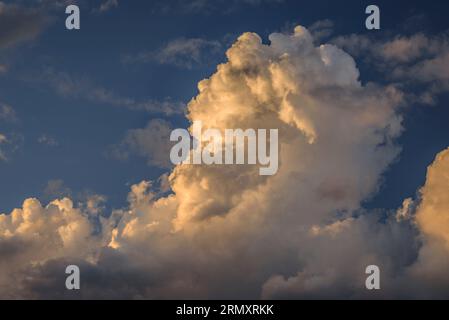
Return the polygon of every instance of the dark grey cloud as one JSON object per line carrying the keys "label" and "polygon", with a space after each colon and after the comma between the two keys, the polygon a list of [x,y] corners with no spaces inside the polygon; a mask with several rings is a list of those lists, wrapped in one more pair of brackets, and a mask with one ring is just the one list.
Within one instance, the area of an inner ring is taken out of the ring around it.
{"label": "dark grey cloud", "polygon": [[49,17],[44,11],[38,8],[30,8],[13,4],[5,4],[4,2],[0,2],[0,49],[10,48],[16,45],[36,38],[49,23]]}

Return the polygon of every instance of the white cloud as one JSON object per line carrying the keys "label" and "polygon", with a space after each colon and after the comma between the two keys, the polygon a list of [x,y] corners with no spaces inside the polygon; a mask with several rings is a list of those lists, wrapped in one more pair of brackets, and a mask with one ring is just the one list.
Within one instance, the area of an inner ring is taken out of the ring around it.
{"label": "white cloud", "polygon": [[14,109],[10,106],[6,104],[0,103],[0,121],[6,121],[13,122],[17,120],[16,114]]}
{"label": "white cloud", "polygon": [[0,131],[0,162],[10,161],[12,154],[13,154],[20,148],[23,141],[23,137],[19,134],[11,133],[1,133]]}

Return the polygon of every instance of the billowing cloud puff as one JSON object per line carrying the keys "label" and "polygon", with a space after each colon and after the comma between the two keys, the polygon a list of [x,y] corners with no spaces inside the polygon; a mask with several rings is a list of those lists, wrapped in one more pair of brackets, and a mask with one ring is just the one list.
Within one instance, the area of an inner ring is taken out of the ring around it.
{"label": "billowing cloud puff", "polygon": [[[280,171],[271,179],[260,177],[254,167],[236,166],[214,168],[203,166],[178,166],[172,174],[172,187],[180,202],[176,220],[177,225],[217,216],[229,215],[245,204],[245,199],[264,203],[268,215],[273,214],[269,206],[281,204],[287,208],[278,211],[276,219],[283,220],[293,218],[295,223],[320,223],[334,216],[337,211],[353,210],[358,208],[360,202],[376,190],[380,175],[399,152],[393,141],[402,131],[401,120],[397,107],[401,100],[401,94],[393,88],[377,86],[373,84],[362,86],[358,80],[359,74],[354,61],[349,55],[332,45],[314,46],[312,37],[305,28],[297,27],[293,35],[275,34],[270,35],[271,45],[265,45],[257,34],[249,33],[243,34],[227,53],[229,62],[221,65],[212,77],[199,83],[200,94],[189,103],[188,116],[191,121],[203,121],[203,128],[250,128],[265,129],[276,128],[280,130]],[[225,183],[231,175],[233,180]],[[282,212],[289,216],[281,218]]]}
{"label": "billowing cloud puff", "polygon": [[44,208],[37,199],[28,199],[24,201],[22,208],[13,210],[9,215],[0,214],[0,250],[2,258],[0,264],[0,282],[2,297],[13,297],[19,283],[11,282],[11,274],[22,272],[25,267],[38,266],[50,260],[65,257],[75,257],[88,260],[93,259],[99,244],[92,235],[93,229],[88,217],[79,210],[74,207],[72,201],[66,198],[52,202]]}
{"label": "billowing cloud puff", "polygon": [[[237,165],[223,166],[177,165],[168,178],[173,194],[165,195],[150,182],[145,181],[132,187],[128,197],[129,207],[114,211],[109,218],[92,219],[87,210],[75,209],[69,199],[57,201],[44,208],[35,200],[27,200],[23,208],[0,218],[0,241],[9,241],[11,259],[4,260],[4,281],[12,291],[0,291],[2,295],[41,297],[203,298],[355,297],[368,298],[405,295],[397,286],[405,281],[415,280],[413,267],[418,256],[425,261],[430,261],[420,248],[420,237],[436,237],[444,244],[443,232],[427,220],[426,198],[426,191],[433,193],[433,182],[423,188],[423,200],[415,216],[410,200],[397,212],[366,213],[360,204],[377,191],[382,174],[400,152],[395,140],[402,132],[400,109],[403,94],[394,88],[370,83],[362,85],[358,78],[359,72],[352,57],[334,45],[315,46],[311,35],[304,27],[296,27],[293,34],[271,34],[267,45],[254,33],[244,33],[227,52],[228,61],[220,65],[212,76],[199,83],[199,94],[188,104],[189,121],[202,121],[204,128],[279,129],[280,160],[278,173],[273,176],[259,176],[257,166]],[[77,262],[84,273],[81,292],[73,293],[52,289],[61,286],[63,265]],[[383,291],[373,294],[365,290],[365,267],[371,264],[379,265],[382,271]]]}
{"label": "billowing cloud puff", "polygon": [[417,210],[416,219],[419,226],[425,236],[430,241],[441,242],[449,251],[449,199],[448,195],[449,177],[449,148],[439,154],[433,164],[429,167],[427,175],[427,180],[425,185],[421,191],[422,200]]}
{"label": "billowing cloud puff", "polygon": [[407,285],[413,288],[416,296],[427,298],[440,298],[448,296],[449,280],[447,273],[449,266],[449,203],[448,199],[449,181],[448,171],[449,167],[449,148],[438,154],[434,162],[428,169],[426,182],[424,186],[420,191],[420,201],[415,210],[415,217],[416,223],[421,231],[421,240],[423,244],[416,262],[407,270]]}

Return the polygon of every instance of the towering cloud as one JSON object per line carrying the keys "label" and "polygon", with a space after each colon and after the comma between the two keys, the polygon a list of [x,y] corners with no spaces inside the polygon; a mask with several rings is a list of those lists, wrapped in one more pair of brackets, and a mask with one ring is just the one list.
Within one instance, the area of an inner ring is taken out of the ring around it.
{"label": "towering cloud", "polygon": [[[128,197],[129,208],[115,210],[109,218],[93,219],[88,212],[74,208],[68,199],[56,201],[44,209],[37,200],[28,199],[22,208],[0,218],[0,241],[8,245],[1,259],[5,286],[0,286],[1,296],[70,297],[71,292],[55,290],[60,284],[64,263],[79,263],[85,274],[82,290],[75,297],[170,298],[376,297],[406,295],[398,289],[401,282],[419,280],[419,268],[413,269],[417,255],[424,264],[434,258],[434,251],[420,246],[418,235],[444,246],[448,242],[442,227],[447,219],[432,211],[436,200],[443,213],[445,201],[442,195],[433,197],[434,192],[443,192],[447,180],[429,172],[429,183],[423,188],[423,199],[416,214],[417,228],[414,223],[414,213],[398,215],[394,212],[378,214],[364,211],[360,204],[377,191],[382,174],[400,152],[395,140],[402,132],[400,109],[403,94],[393,87],[360,83],[358,70],[352,57],[334,45],[315,46],[311,34],[300,25],[290,34],[271,34],[267,45],[254,33],[244,33],[227,52],[228,61],[220,65],[212,76],[199,83],[199,94],[188,104],[189,121],[202,121],[204,128],[279,129],[280,161],[278,173],[273,176],[259,176],[257,167],[244,165],[216,166],[178,165],[170,174],[169,181],[173,194],[164,197],[151,182],[144,181],[132,187]],[[364,287],[365,266],[375,264],[381,266],[384,290],[376,295],[369,295]],[[438,160],[432,169],[445,171],[442,160]],[[438,251],[438,259],[448,258],[448,251]],[[440,223],[433,224],[435,215]]]}

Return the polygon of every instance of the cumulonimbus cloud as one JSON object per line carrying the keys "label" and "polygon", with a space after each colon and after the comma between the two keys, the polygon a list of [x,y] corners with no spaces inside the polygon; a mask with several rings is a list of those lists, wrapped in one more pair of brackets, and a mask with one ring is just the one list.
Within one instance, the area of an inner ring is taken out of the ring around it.
{"label": "cumulonimbus cloud", "polygon": [[[78,263],[84,272],[82,288],[76,297],[167,298],[188,298],[369,297],[408,296],[399,285],[405,281],[419,285],[423,283],[420,271],[433,259],[447,260],[446,237],[448,208],[443,193],[449,182],[435,174],[447,171],[447,158],[444,152],[429,170],[429,176],[416,209],[391,212],[386,219],[364,211],[360,204],[376,192],[383,173],[399,154],[400,148],[395,141],[402,131],[401,107],[404,95],[394,87],[369,83],[362,86],[354,58],[334,45],[315,46],[312,36],[305,28],[297,26],[292,34],[272,34],[268,45],[255,33],[244,33],[228,51],[226,60],[211,77],[198,83],[199,93],[188,105],[188,120],[202,121],[205,128],[279,128],[280,162],[278,173],[271,177],[259,176],[255,166],[208,166],[178,165],[170,172],[169,181],[173,193],[162,196],[151,182],[144,181],[132,187],[128,197],[129,207],[113,211],[110,217],[94,217],[86,210],[75,208],[69,199],[57,200],[45,207],[36,199],[27,199],[22,208],[0,217],[0,262],[0,295],[4,297],[71,297],[71,292],[58,290],[65,264]],[[368,293],[364,285],[366,265],[375,264],[381,266],[384,290],[374,295]],[[444,276],[439,266],[431,272],[436,278]],[[418,292],[424,296],[434,293],[428,288]],[[426,249],[438,243],[439,253]],[[432,211],[434,201],[438,202],[438,213]],[[436,214],[441,224],[430,223]],[[438,295],[447,297],[449,292],[442,289]]]}

